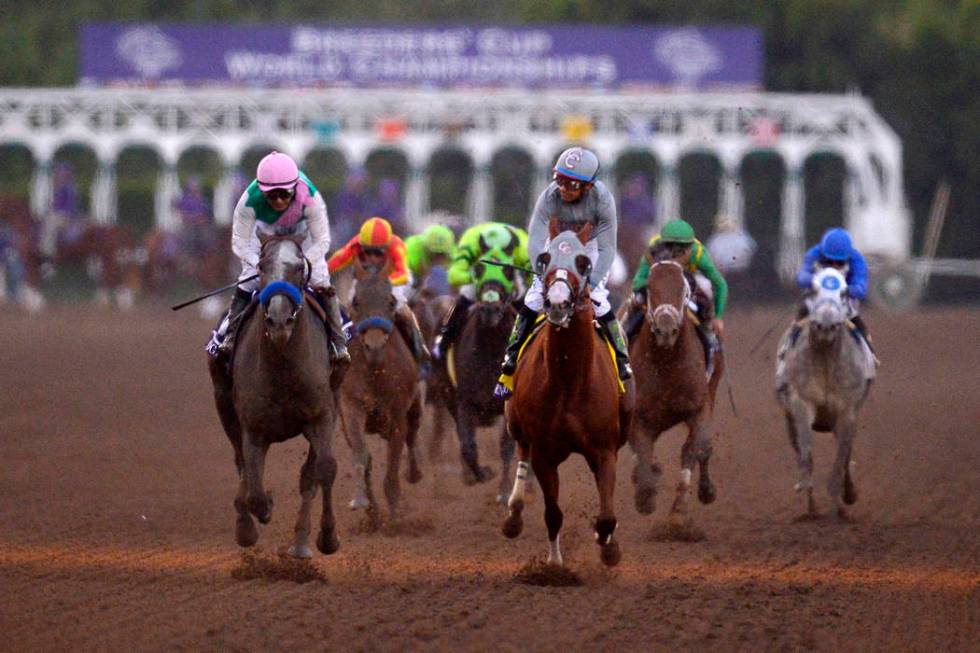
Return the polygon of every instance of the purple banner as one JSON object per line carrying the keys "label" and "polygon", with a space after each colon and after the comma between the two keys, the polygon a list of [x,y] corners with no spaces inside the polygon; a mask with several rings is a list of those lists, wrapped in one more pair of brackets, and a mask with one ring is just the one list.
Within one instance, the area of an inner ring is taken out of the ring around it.
{"label": "purple banner", "polygon": [[293,26],[257,26],[96,23],[81,28],[81,82],[98,84],[135,83],[221,84],[246,86],[467,87],[586,88],[664,87],[701,90],[754,89],[762,87],[762,40],[759,30],[749,27],[661,27],[547,26],[515,27],[480,26],[368,27],[299,25]]}

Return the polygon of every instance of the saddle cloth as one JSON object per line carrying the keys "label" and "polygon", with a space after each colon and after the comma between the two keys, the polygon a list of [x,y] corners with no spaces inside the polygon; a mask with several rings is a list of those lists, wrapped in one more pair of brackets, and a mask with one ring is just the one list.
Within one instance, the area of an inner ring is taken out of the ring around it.
{"label": "saddle cloth", "polygon": [[[546,316],[540,314],[536,320],[536,325],[534,330],[519,350],[518,355],[518,363],[523,356],[526,349],[544,327]],[[615,352],[613,346],[597,323],[593,322],[597,334],[606,346],[607,352],[610,357],[614,371],[617,370]],[[514,391],[514,375],[501,374],[497,381],[502,384],[512,392]],[[625,389],[624,384],[619,378],[618,373],[614,373],[620,394],[625,394]]]}

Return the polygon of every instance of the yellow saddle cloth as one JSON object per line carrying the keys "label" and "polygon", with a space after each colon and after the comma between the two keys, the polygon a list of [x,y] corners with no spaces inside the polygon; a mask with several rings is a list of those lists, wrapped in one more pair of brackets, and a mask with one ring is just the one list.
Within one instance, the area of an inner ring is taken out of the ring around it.
{"label": "yellow saddle cloth", "polygon": [[[518,355],[518,363],[524,354],[525,350],[543,328],[546,317],[543,315],[539,315],[536,320],[534,330],[519,350]],[[614,371],[619,370],[616,364],[615,351],[613,346],[601,328],[596,325],[595,330],[605,345],[611,358]],[[513,392],[514,390],[514,375],[501,374],[497,381]],[[625,387],[617,372],[614,375],[617,381],[620,394],[625,394]]]}

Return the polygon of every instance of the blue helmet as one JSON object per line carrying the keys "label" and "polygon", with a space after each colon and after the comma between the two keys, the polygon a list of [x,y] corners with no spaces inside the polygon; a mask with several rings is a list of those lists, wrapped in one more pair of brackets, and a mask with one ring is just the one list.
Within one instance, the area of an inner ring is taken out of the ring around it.
{"label": "blue helmet", "polygon": [[820,242],[819,249],[821,257],[829,260],[838,261],[848,261],[852,257],[853,247],[851,237],[845,229],[841,228],[835,228],[827,231],[822,238]]}

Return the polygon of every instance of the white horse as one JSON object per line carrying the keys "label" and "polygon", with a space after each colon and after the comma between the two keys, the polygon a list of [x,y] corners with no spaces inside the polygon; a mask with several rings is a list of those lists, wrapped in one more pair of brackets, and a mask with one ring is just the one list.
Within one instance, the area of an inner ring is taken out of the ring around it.
{"label": "white horse", "polygon": [[803,320],[797,337],[793,340],[788,329],[781,340],[776,382],[778,399],[785,412],[790,440],[796,452],[801,477],[795,488],[797,492],[805,492],[807,517],[816,517],[818,513],[813,497],[812,431],[833,432],[837,440],[837,456],[827,486],[840,518],[847,519],[846,506],[856,502],[857,494],[850,472],[851,451],[857,428],[857,414],[868,393],[875,371],[875,359],[866,342],[849,324],[848,318],[854,315],[854,309],[846,295],[847,285],[843,275],[833,268],[825,268],[813,276],[813,294],[806,299],[809,316]]}

